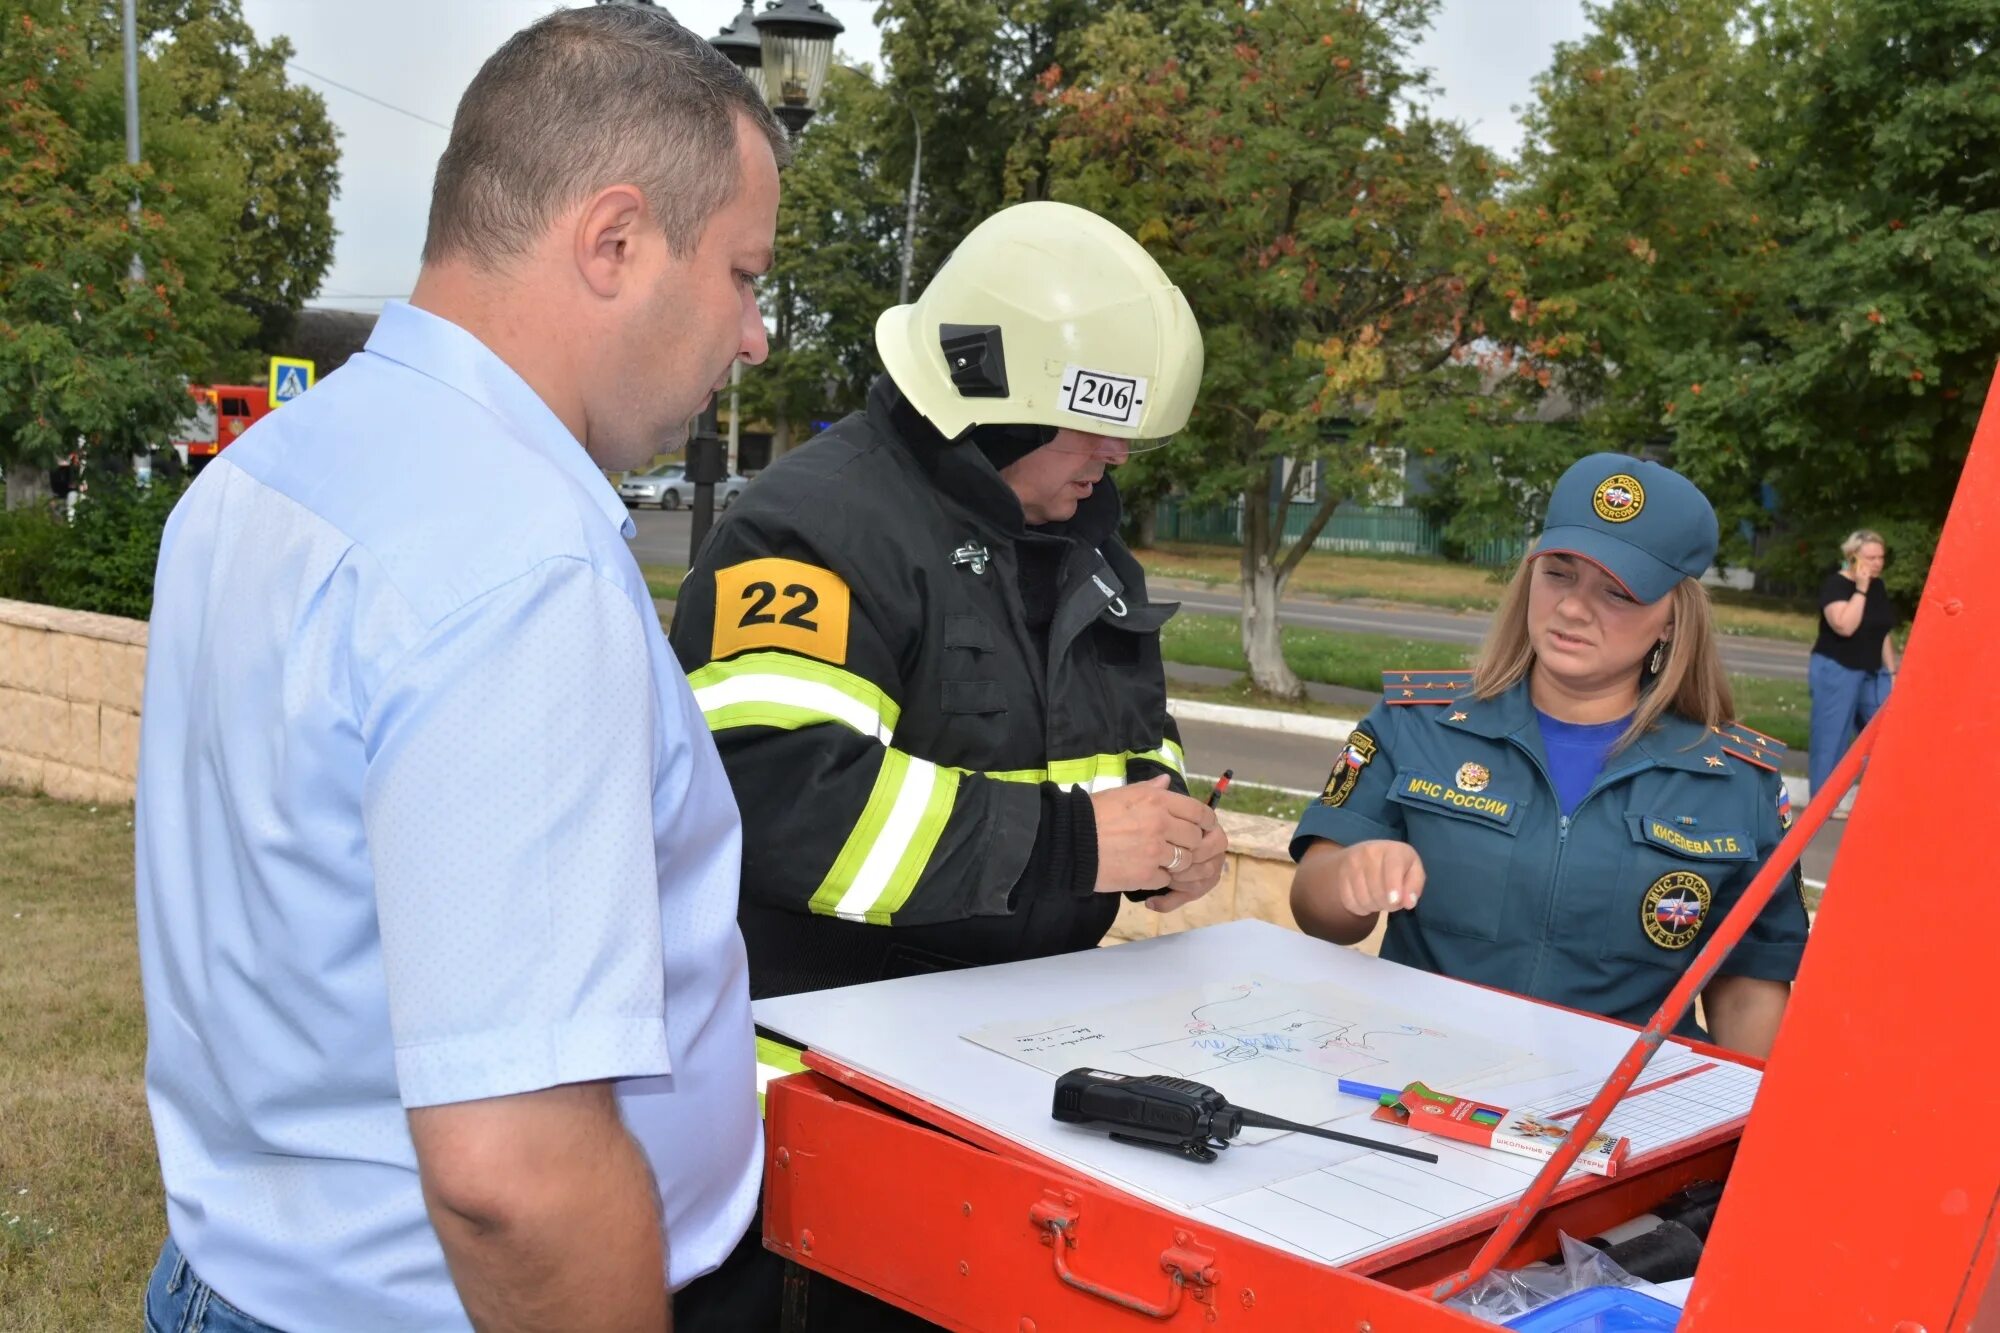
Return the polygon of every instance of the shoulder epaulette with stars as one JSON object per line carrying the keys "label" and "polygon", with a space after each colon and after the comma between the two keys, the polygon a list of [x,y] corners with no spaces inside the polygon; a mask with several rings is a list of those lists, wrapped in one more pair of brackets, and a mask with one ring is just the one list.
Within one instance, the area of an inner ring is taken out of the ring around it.
{"label": "shoulder epaulette with stars", "polygon": [[1737,722],[1732,722],[1713,729],[1721,739],[1724,752],[1734,757],[1775,773],[1788,750],[1787,745]]}
{"label": "shoulder epaulette with stars", "polygon": [[1383,672],[1383,693],[1385,702],[1394,705],[1425,704],[1445,704],[1471,691],[1474,674],[1469,670],[1412,670]]}

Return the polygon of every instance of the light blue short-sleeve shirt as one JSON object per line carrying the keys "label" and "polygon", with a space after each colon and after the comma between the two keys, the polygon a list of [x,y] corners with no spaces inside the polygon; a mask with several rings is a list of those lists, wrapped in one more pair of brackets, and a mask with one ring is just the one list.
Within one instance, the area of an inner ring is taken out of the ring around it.
{"label": "light blue short-sleeve shirt", "polygon": [[631,520],[584,450],[528,385],[463,328],[406,305],[387,307],[364,353],[248,432],[203,472],[174,511],[162,542],[147,663],[136,821],[139,938],[148,1026],[147,1086],[175,1238],[198,1273],[234,1306],[286,1330],[468,1328],[421,1196],[405,1109],[514,1094],[572,1082],[615,1079],[622,1112],[658,1177],[676,1287],[717,1266],[748,1225],[762,1166],[744,952],[736,920],[741,834],[730,786],[627,545]]}

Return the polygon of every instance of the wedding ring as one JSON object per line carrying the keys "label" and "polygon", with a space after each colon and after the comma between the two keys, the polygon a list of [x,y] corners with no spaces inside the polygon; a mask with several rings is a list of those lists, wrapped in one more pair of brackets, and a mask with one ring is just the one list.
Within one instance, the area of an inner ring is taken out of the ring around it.
{"label": "wedding ring", "polygon": [[1172,860],[1164,867],[1170,874],[1175,873],[1180,867],[1182,861],[1183,849],[1177,845],[1174,845],[1174,852]]}

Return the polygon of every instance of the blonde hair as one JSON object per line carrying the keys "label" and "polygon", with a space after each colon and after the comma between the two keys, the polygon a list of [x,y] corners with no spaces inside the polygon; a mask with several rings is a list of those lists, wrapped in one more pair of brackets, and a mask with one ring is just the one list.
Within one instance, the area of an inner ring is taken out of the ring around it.
{"label": "blonde hair", "polygon": [[[1734,720],[1733,696],[1721,655],[1707,589],[1693,578],[1685,578],[1671,590],[1673,630],[1660,671],[1648,680],[1644,661],[1636,669],[1641,677],[1638,705],[1631,723],[1613,748],[1618,752],[1651,729],[1668,710],[1710,729]],[[1531,572],[1536,556],[1525,557],[1510,582],[1473,666],[1473,691],[1480,700],[1493,699],[1526,679],[1536,659],[1528,625]]]}
{"label": "blonde hair", "polygon": [[1871,543],[1882,546],[1886,555],[1886,542],[1879,533],[1868,529],[1856,529],[1839,545],[1844,567],[1851,567],[1864,546]]}

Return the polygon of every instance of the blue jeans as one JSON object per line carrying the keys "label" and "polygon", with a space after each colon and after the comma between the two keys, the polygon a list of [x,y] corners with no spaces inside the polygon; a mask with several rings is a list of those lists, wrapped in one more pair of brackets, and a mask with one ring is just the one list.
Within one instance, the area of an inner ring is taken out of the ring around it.
{"label": "blue jeans", "polygon": [[1834,768],[1861,728],[1866,726],[1887,699],[1892,677],[1884,670],[1862,671],[1847,668],[1816,652],[1809,656],[1810,717],[1808,759],[1812,798],[1818,798]]}
{"label": "blue jeans", "polygon": [[145,1296],[146,1333],[280,1333],[276,1329],[236,1309],[200,1279],[170,1236],[165,1242]]}

